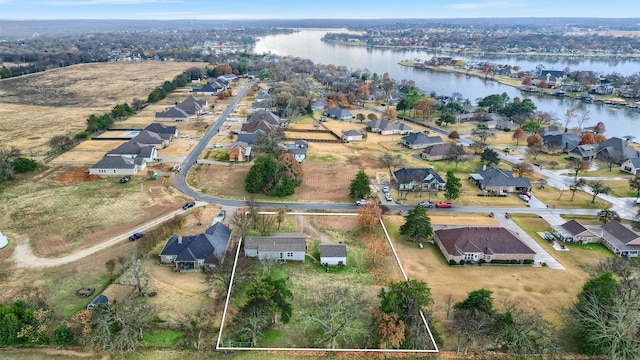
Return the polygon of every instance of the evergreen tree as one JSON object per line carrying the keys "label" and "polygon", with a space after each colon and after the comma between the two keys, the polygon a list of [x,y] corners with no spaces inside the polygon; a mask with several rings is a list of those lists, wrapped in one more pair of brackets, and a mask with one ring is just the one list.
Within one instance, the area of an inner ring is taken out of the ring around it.
{"label": "evergreen tree", "polygon": [[408,237],[414,240],[414,241],[423,240],[433,236],[433,229],[431,225],[430,219],[426,211],[422,206],[417,205],[413,209],[409,210],[405,223],[400,228],[400,234]]}
{"label": "evergreen tree", "polygon": [[446,175],[446,179],[445,190],[444,195],[447,200],[454,200],[459,198],[462,185],[460,179],[455,176],[452,170],[448,170]]}
{"label": "evergreen tree", "polygon": [[370,188],[370,180],[362,168],[356,175],[354,179],[350,182],[350,190],[349,194],[351,198],[356,199],[362,199],[365,195],[369,195],[371,191]]}

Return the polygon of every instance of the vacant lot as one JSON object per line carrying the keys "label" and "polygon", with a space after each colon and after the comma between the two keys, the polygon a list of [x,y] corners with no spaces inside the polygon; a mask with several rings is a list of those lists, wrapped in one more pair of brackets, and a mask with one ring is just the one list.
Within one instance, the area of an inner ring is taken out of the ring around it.
{"label": "vacant lot", "polygon": [[156,62],[130,63],[109,63],[82,64],[14,78],[0,80],[0,116],[3,120],[0,126],[0,131],[3,135],[3,146],[8,147],[14,146],[28,154],[32,150],[37,158],[43,158],[49,149],[48,142],[54,135],[72,135],[85,129],[87,117],[92,114],[100,114],[108,112],[117,104],[126,102],[130,103],[136,98],[145,100],[150,92],[166,80],[171,80],[181,72],[193,66],[202,66],[198,63]]}
{"label": "vacant lot", "polygon": [[128,184],[119,184],[119,178],[108,178],[100,179],[95,176],[89,176],[86,168],[75,168],[59,167],[46,172],[32,181],[18,185],[0,195],[0,228],[11,234],[20,234],[26,236],[40,256],[54,256],[104,241],[155,218],[179,208],[185,198],[180,194],[176,193],[164,177],[156,181],[141,175],[134,177]]}

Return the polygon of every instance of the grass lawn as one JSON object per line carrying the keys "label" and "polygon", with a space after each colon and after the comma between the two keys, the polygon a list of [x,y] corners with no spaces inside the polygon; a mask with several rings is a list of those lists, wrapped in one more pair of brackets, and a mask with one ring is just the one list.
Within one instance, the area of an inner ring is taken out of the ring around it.
{"label": "grass lawn", "polygon": [[637,191],[631,190],[629,186],[629,180],[606,180],[602,183],[612,189],[608,194],[618,197],[637,197]]}
{"label": "grass lawn", "polygon": [[152,347],[166,347],[171,348],[175,347],[178,342],[183,338],[185,334],[181,331],[177,331],[172,329],[160,328],[153,328],[150,330],[145,332],[143,336],[143,340],[145,345]]}

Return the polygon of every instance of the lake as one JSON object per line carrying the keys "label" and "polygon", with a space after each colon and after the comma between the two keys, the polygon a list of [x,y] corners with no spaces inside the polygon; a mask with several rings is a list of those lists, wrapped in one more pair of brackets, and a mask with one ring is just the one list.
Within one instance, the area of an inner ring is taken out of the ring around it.
{"label": "lake", "polygon": [[[629,135],[640,138],[640,111],[624,108],[617,108],[602,104],[589,104],[569,98],[560,98],[524,93],[518,89],[490,80],[486,80],[473,76],[416,69],[402,66],[398,64],[401,60],[418,58],[424,60],[429,59],[435,54],[420,50],[404,50],[371,48],[340,45],[322,42],[321,37],[327,32],[348,32],[344,29],[305,29],[292,34],[273,35],[260,38],[254,49],[255,53],[262,54],[268,52],[282,56],[293,56],[312,60],[316,64],[331,64],[345,66],[350,69],[367,69],[372,73],[382,74],[387,73],[397,81],[405,79],[415,81],[417,87],[427,93],[434,91],[440,95],[450,95],[456,91],[473,102],[490,94],[506,92],[510,97],[531,98],[539,110],[552,113],[561,121],[566,110],[573,106],[590,111],[591,119],[585,126],[593,126],[600,121],[605,122],[608,137],[616,136],[620,137]],[[533,69],[538,64],[542,64],[545,68],[562,70],[567,66],[574,70],[591,70],[606,73],[617,72],[623,74],[629,74],[640,71],[639,62],[607,59],[539,59],[520,60],[515,57],[483,57],[475,56],[462,59],[477,61],[488,61],[521,66],[525,70]]]}

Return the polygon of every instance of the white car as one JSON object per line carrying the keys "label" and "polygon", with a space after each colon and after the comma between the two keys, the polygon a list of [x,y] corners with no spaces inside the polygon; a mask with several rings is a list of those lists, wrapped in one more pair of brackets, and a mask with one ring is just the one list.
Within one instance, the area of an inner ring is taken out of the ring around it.
{"label": "white car", "polygon": [[385,198],[387,201],[391,201],[393,200],[391,194],[387,192],[386,194],[385,192]]}
{"label": "white car", "polygon": [[367,204],[367,200],[363,199],[358,200],[356,201],[356,205],[361,206]]}
{"label": "white car", "polygon": [[529,197],[523,194],[521,194],[520,193],[519,198],[522,200],[526,202],[529,202]]}
{"label": "white car", "polygon": [[382,186],[382,190],[384,193],[388,193],[389,191],[389,187],[385,185],[386,186]]}

